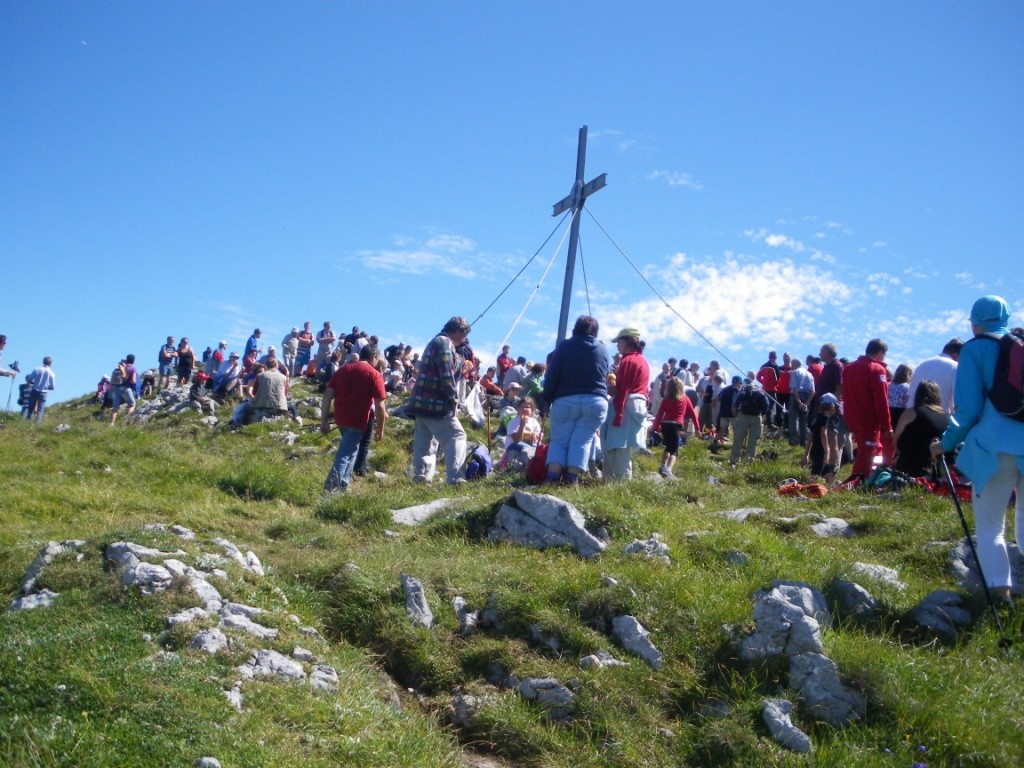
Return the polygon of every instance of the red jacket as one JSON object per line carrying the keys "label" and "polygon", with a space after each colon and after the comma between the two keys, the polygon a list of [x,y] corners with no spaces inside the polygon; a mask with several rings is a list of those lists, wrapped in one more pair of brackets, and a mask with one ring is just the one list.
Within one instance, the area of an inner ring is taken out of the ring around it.
{"label": "red jacket", "polygon": [[843,389],[844,419],[852,432],[859,433],[888,432],[892,431],[888,402],[888,384],[885,365],[865,355],[863,355],[843,368]]}

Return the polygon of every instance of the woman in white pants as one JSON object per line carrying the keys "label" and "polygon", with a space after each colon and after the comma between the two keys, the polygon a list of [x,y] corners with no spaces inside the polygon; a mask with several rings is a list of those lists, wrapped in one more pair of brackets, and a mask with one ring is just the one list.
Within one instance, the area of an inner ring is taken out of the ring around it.
{"label": "woman in white pants", "polygon": [[999,348],[998,338],[1009,333],[1010,307],[1002,297],[990,295],[978,299],[973,306],[970,318],[974,338],[962,346],[955,381],[954,399],[956,410],[940,441],[932,444],[932,453],[936,458],[964,443],[957,460],[957,469],[971,479],[978,555],[987,584],[994,593],[1006,598],[1015,592],[1024,595],[1024,585],[1013,584],[1005,538],[1005,515],[1011,494],[1016,490],[1015,529],[1018,540],[1024,533],[1024,422],[1000,414],[986,395],[993,385]]}

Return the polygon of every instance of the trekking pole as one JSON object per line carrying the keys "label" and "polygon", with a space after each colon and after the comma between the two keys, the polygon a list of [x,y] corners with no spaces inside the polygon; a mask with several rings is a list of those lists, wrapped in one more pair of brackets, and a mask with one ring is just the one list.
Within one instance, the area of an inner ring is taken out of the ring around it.
{"label": "trekking pole", "polygon": [[10,404],[12,396],[15,377],[11,376],[11,382],[7,404],[5,410],[5,415],[3,425],[3,427],[6,427],[10,416]]}
{"label": "trekking pole", "polygon": [[988,604],[994,617],[1000,636],[998,646],[1002,649],[1009,649],[1014,643],[1007,637],[1001,620],[983,571],[978,554],[967,524],[945,455],[942,455],[941,462],[944,473],[970,550],[975,562]]}
{"label": "trekking pole", "polygon": [[[13,392],[13,388],[16,377],[12,375],[7,404],[5,408],[5,415],[2,427],[6,428],[9,419],[10,411],[10,404]],[[20,369],[17,361],[14,361],[11,365],[11,372],[20,373]]]}

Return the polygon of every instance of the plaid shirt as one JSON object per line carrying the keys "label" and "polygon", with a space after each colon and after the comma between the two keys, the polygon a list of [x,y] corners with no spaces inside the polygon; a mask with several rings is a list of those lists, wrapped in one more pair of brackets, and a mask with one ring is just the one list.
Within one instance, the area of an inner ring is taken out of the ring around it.
{"label": "plaid shirt", "polygon": [[450,338],[442,334],[437,336],[427,345],[421,358],[414,388],[407,402],[407,412],[413,415],[428,418],[439,418],[451,414],[457,402],[457,381],[461,374],[463,359],[456,353],[454,345]]}

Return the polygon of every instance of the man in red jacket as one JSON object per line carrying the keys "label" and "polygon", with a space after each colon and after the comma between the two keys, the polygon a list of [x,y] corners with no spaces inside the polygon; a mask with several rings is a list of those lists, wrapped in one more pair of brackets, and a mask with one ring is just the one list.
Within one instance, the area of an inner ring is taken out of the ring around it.
{"label": "man in red jacket", "polygon": [[864,354],[844,368],[842,389],[844,410],[843,415],[857,445],[857,449],[850,480],[857,484],[871,472],[875,457],[881,452],[885,464],[891,464],[893,459],[893,433],[888,406],[888,381],[884,359],[887,352],[887,344],[880,339],[872,339],[868,343]]}

